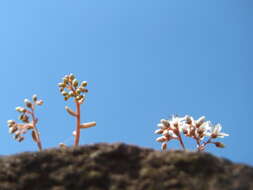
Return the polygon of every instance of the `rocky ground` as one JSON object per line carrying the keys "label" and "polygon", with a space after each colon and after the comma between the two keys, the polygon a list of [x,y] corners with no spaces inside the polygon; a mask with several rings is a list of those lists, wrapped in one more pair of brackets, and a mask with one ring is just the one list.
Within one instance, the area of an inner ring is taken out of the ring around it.
{"label": "rocky ground", "polygon": [[39,152],[24,153],[10,156],[0,157],[0,190],[104,190],[253,190],[253,168],[249,166],[233,163],[228,160],[219,158],[207,153],[195,153],[178,151],[170,152],[162,152],[130,145],[122,144],[94,144],[96,145],[83,146],[76,148],[52,149]]}

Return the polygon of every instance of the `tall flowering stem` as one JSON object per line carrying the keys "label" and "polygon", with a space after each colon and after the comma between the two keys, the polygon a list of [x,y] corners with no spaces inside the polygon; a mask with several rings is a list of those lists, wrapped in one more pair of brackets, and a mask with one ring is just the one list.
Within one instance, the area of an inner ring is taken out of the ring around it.
{"label": "tall flowering stem", "polygon": [[37,143],[38,148],[41,152],[42,148],[42,144],[40,138],[39,132],[36,126],[38,120],[35,115],[35,104],[33,104],[31,108],[32,123],[33,125],[33,132],[35,136],[36,137],[32,137],[34,138],[36,143]]}
{"label": "tall flowering stem", "polygon": [[[162,143],[162,150],[166,150],[167,146],[167,142],[174,139],[179,141],[179,142],[181,146],[185,151],[185,147],[182,136],[183,133],[186,137],[190,137],[192,138],[196,141],[197,147],[197,151],[201,152],[205,150],[206,146],[209,144],[213,144],[217,147],[222,149],[225,145],[220,142],[215,141],[213,140],[219,137],[222,138],[229,135],[221,132],[221,128],[222,128],[220,124],[212,125],[210,121],[206,121],[204,116],[200,117],[198,120],[194,120],[193,117],[187,116],[187,115],[183,117],[173,116],[171,120],[168,120],[162,119],[158,126],[160,128],[155,131],[156,134],[162,134],[162,136],[157,138],[156,141]],[[208,140],[203,140],[208,136]]]}
{"label": "tall flowering stem", "polygon": [[81,104],[83,104],[85,100],[85,93],[88,93],[88,90],[86,89],[87,83],[88,82],[84,81],[79,85],[79,83],[76,78],[73,74],[68,74],[70,75],[65,75],[62,82],[58,84],[60,92],[64,96],[64,100],[66,101],[71,98],[73,98],[76,106],[76,111],[74,111],[70,108],[66,106],[65,108],[68,113],[72,116],[76,118],[76,128],[73,134],[75,138],[74,141],[74,146],[78,146],[79,145],[80,137],[80,133],[81,129],[86,128],[92,127],[96,125],[96,122],[92,122],[86,123],[81,124]]}
{"label": "tall flowering stem", "polygon": [[182,150],[185,150],[185,146],[182,139],[180,132],[178,130],[178,139],[182,148],[184,149]]}
{"label": "tall flowering stem", "polygon": [[[33,141],[37,144],[39,150],[41,151],[42,149],[42,143],[40,137],[39,131],[37,127],[38,119],[35,115],[35,109],[36,105],[40,105],[39,106],[43,104],[43,101],[41,100],[37,100],[37,95],[33,95],[32,99],[34,100],[32,102],[27,99],[24,100],[25,104],[26,107],[16,107],[16,111],[17,111],[21,114],[19,117],[19,119],[24,123],[17,123],[13,120],[8,120],[9,132],[12,134],[14,134],[14,139],[20,142],[21,142],[24,140],[24,136],[23,136],[27,131],[31,130],[33,132],[31,133]],[[31,117],[31,122],[30,120]]]}
{"label": "tall flowering stem", "polygon": [[81,118],[80,109],[80,105],[77,101],[76,104],[77,111],[76,120],[76,132],[74,145],[77,146],[78,146],[80,137],[80,130]]}

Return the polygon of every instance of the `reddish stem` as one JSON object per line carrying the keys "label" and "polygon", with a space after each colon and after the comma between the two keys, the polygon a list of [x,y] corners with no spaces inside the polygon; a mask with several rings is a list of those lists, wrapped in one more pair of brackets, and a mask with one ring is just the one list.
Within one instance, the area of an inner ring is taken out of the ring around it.
{"label": "reddish stem", "polygon": [[80,123],[81,119],[80,114],[80,105],[78,101],[75,101],[77,109],[76,112],[77,113],[76,120],[76,130],[75,141],[74,146],[78,146],[80,137]]}
{"label": "reddish stem", "polygon": [[42,149],[42,144],[40,138],[39,132],[36,126],[37,120],[35,116],[34,109],[34,104],[31,109],[31,113],[30,113],[32,117],[33,130],[34,130],[36,136],[37,142],[36,141],[39,151],[43,150]]}
{"label": "reddish stem", "polygon": [[182,139],[181,135],[179,131],[179,129],[177,129],[177,133],[178,139],[180,143],[181,147],[182,145],[183,150],[185,150],[185,146]]}

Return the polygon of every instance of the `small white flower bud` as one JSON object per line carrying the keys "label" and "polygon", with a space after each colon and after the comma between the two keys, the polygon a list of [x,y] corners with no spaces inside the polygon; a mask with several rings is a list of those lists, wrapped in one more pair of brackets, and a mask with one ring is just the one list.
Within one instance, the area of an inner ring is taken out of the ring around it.
{"label": "small white flower bud", "polygon": [[15,125],[17,123],[13,120],[9,120],[7,121],[8,127],[11,127]]}
{"label": "small white flower bud", "polygon": [[157,127],[161,129],[166,129],[167,128],[164,124],[160,123],[156,125],[158,126]]}
{"label": "small white flower bud", "polygon": [[158,142],[163,142],[167,141],[167,138],[163,136],[159,137],[155,140]]}
{"label": "small white flower bud", "polygon": [[44,101],[43,103],[43,100],[40,100],[36,101],[36,104],[39,105],[43,105]]}
{"label": "small white flower bud", "polygon": [[162,134],[163,133],[163,129],[157,129],[157,131],[156,129],[154,133],[157,134]]}
{"label": "small white flower bud", "polygon": [[36,102],[37,100],[37,95],[35,93],[32,97],[33,101]]}
{"label": "small white flower bud", "polygon": [[18,129],[19,128],[12,126],[14,127],[10,127],[9,130],[10,135],[11,134],[15,133]]}
{"label": "small white flower bud", "polygon": [[21,107],[17,107],[15,108],[16,110],[17,111],[21,113],[23,112],[23,113],[27,110],[25,108]]}
{"label": "small white flower bud", "polygon": [[73,131],[72,134],[74,136],[76,136],[76,131]]}
{"label": "small white flower bud", "polygon": [[27,107],[30,108],[32,107],[32,103],[27,99],[24,99],[24,102]]}

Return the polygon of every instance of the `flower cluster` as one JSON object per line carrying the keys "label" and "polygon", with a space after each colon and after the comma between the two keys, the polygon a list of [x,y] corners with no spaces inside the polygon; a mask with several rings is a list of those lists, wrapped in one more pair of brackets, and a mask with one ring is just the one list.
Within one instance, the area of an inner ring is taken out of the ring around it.
{"label": "flower cluster", "polygon": [[[219,124],[213,125],[210,121],[206,121],[204,116],[203,116],[196,120],[195,121],[193,117],[191,117],[187,115],[183,117],[174,116],[173,115],[171,120],[168,120],[162,119],[158,126],[160,128],[155,131],[156,134],[162,134],[162,136],[157,138],[156,141],[162,143],[162,150],[166,150],[167,146],[167,142],[173,139],[175,139],[179,141],[183,149],[185,149],[185,146],[183,142],[182,135],[183,134],[188,137],[192,138],[196,141],[197,145],[197,151],[201,151],[205,150],[207,144],[213,144],[217,147],[222,148],[225,146],[221,142],[217,142],[213,140],[217,138],[222,138],[226,136],[228,136],[228,134],[224,133],[221,132],[222,126]],[[206,136],[208,139],[204,142]]]}
{"label": "flower cluster", "polygon": [[40,150],[42,149],[41,143],[40,140],[39,133],[36,127],[38,120],[35,116],[35,111],[34,113],[35,107],[36,105],[40,105],[39,106],[43,104],[43,101],[37,99],[37,95],[33,95],[32,99],[34,100],[32,102],[27,99],[24,100],[25,106],[26,107],[16,107],[16,112],[17,110],[20,114],[19,119],[20,121],[21,119],[22,123],[17,123],[16,121],[12,120],[8,120],[7,122],[9,129],[9,133],[14,135],[14,139],[20,142],[24,140],[24,136],[23,136],[28,130],[32,130],[32,134],[33,140],[37,143]]}
{"label": "flower cluster", "polygon": [[[83,81],[79,86],[79,83],[75,76],[72,74],[68,74],[70,75],[65,75],[62,82],[58,84],[60,92],[64,96],[64,100],[66,101],[70,98],[72,97],[81,104],[84,102],[85,98],[86,97],[82,94],[84,93],[87,93],[88,91],[85,87],[87,86],[87,82],[85,81]],[[67,91],[64,90],[67,89]]]}

